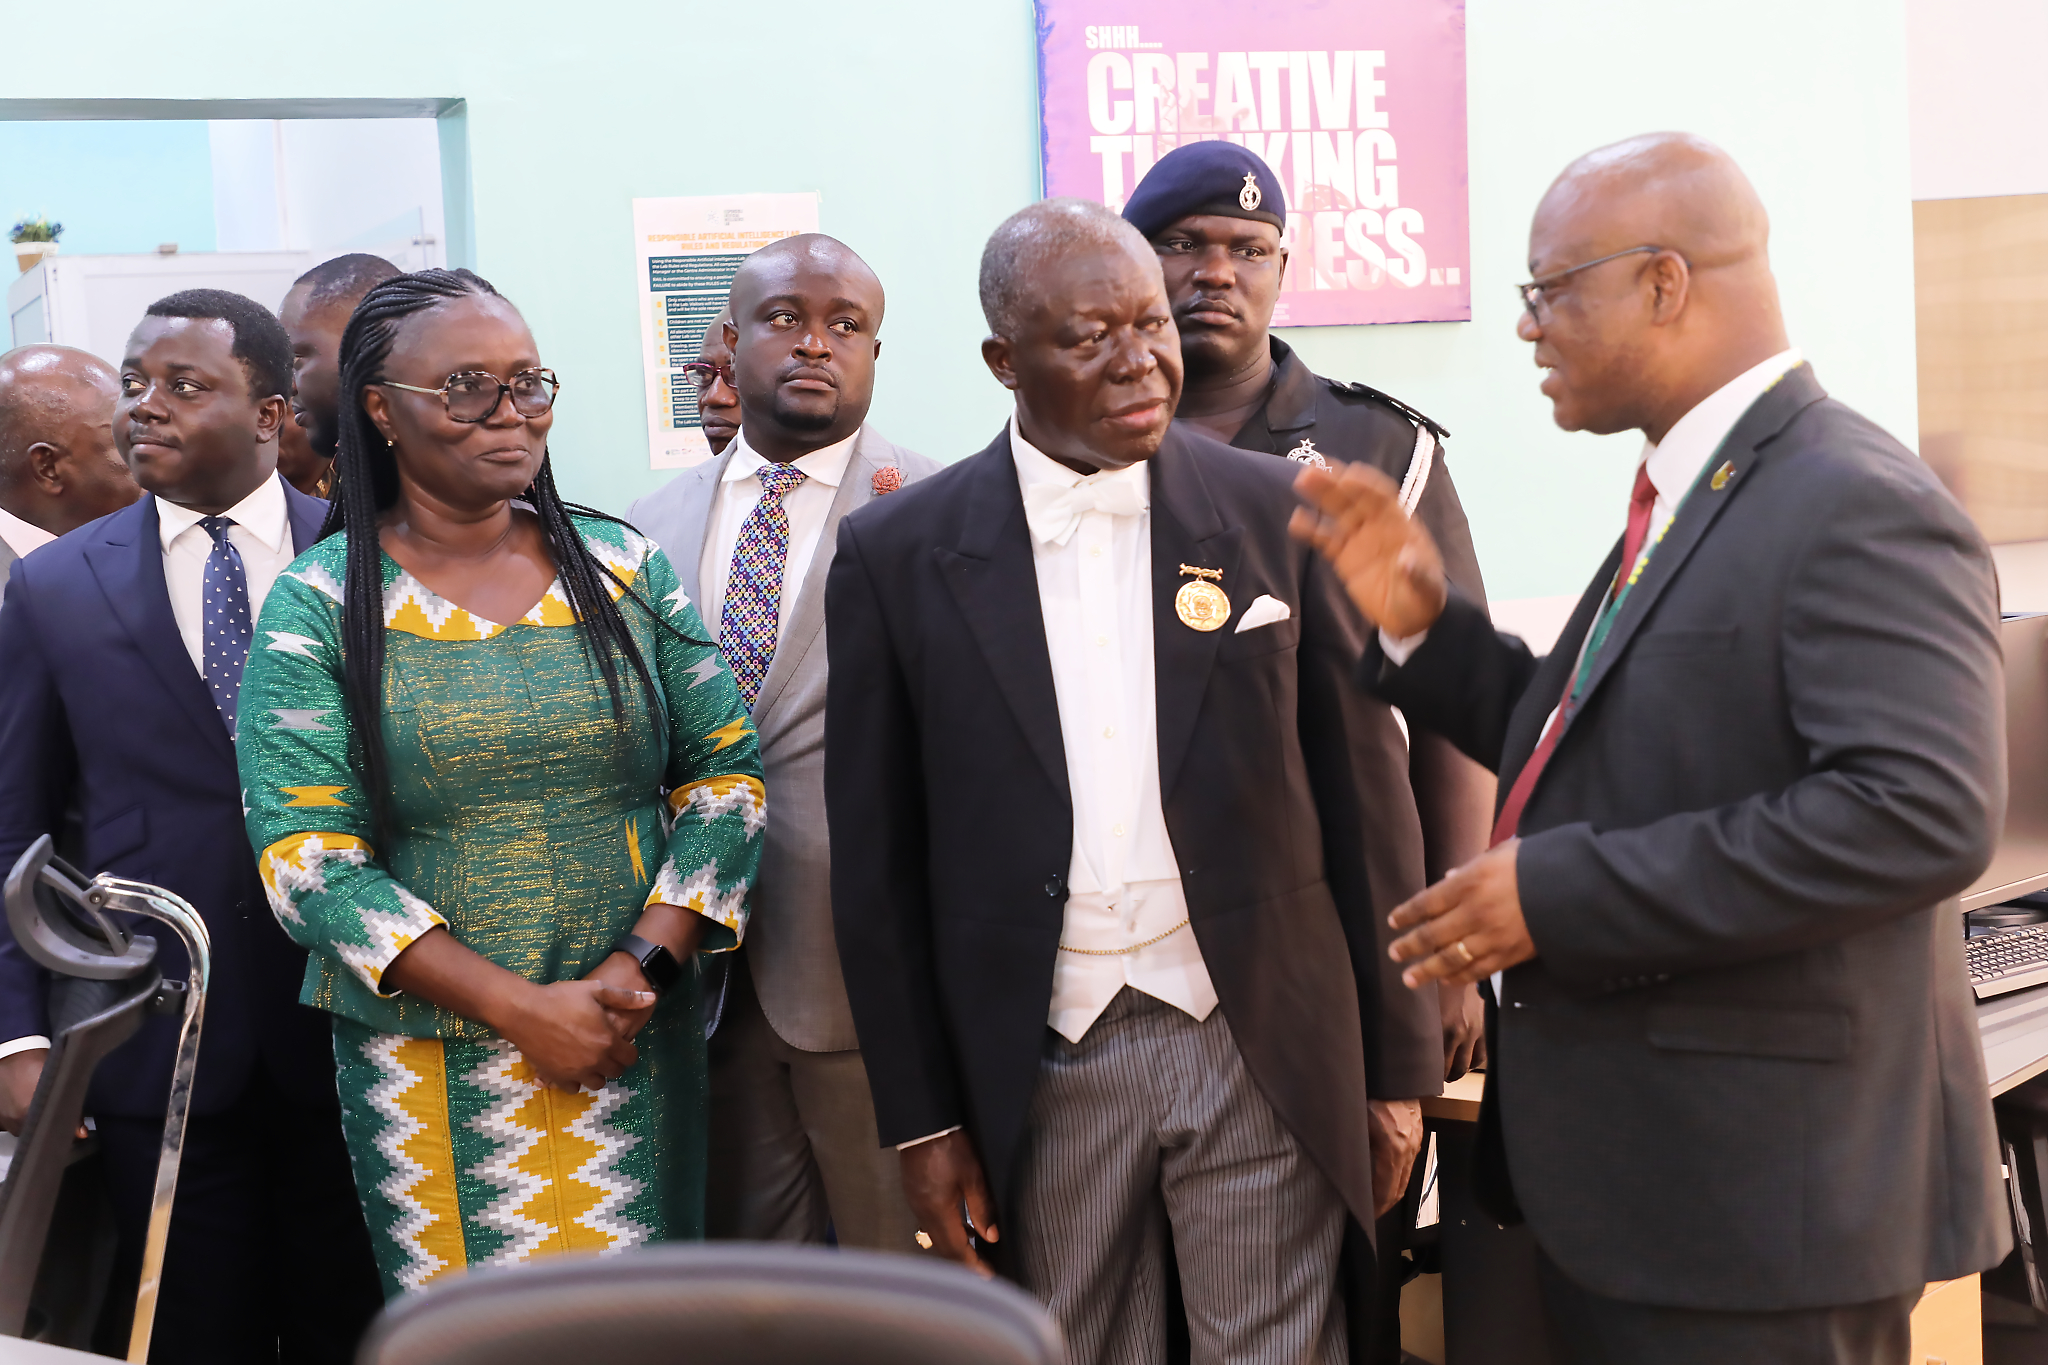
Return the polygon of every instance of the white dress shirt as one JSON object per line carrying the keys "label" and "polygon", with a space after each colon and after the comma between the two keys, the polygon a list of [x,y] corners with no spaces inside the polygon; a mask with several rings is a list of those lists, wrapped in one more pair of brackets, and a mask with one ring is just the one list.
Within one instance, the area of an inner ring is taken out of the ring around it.
{"label": "white dress shirt", "polygon": [[[1661,443],[1646,442],[1637,464],[1645,469],[1656,492],[1646,547],[1654,545],[1670,524],[1687,493],[1699,479],[1705,466],[1749,408],[1804,358],[1796,347],[1775,355],[1735,377],[1701,401],[1670,428]],[[1403,665],[1428,635],[1426,630],[1398,640],[1380,631],[1382,650],[1396,666]]]}
{"label": "white dress shirt", "polygon": [[[203,609],[205,567],[215,542],[199,523],[205,514],[156,498],[166,582],[173,615],[195,670],[204,676],[204,640]],[[289,511],[281,478],[274,474],[223,515],[235,523],[226,533],[243,560],[252,627],[276,578],[295,558],[289,523]]]}
{"label": "white dress shirt", "polygon": [[0,540],[4,540],[16,557],[23,557],[55,539],[52,534],[0,508]]}
{"label": "white dress shirt", "polygon": [[[858,432],[842,440],[799,457],[789,463],[806,475],[805,481],[783,496],[782,505],[790,524],[778,617],[778,645],[789,624],[790,611],[814,557],[836,490],[845,476]],[[721,628],[722,610],[736,544],[744,522],[765,493],[757,472],[769,462],[750,448],[743,431],[735,436],[731,455],[716,490],[711,527],[700,554],[699,579],[704,600],[701,604],[704,622],[715,635]]]}
{"label": "white dress shirt", "polygon": [[1188,920],[1188,908],[1163,812],[1157,742],[1148,465],[1082,476],[1038,451],[1022,436],[1012,415],[1011,439],[1018,476],[1028,502],[1037,484],[1061,489],[1124,482],[1117,499],[1137,512],[1084,511],[1063,542],[1033,536],[1034,564],[1062,731],[1074,822],[1066,904],[1048,1018],[1051,1028],[1076,1043],[1126,984],[1202,1020],[1216,1007],[1216,995]]}

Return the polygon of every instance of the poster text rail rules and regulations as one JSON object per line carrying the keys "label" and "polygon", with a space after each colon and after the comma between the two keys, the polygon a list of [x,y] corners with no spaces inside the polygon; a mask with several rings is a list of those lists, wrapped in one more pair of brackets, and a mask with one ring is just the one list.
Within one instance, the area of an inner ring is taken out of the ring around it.
{"label": "poster text rail rules and regulations", "polygon": [[697,409],[697,391],[681,368],[698,357],[705,330],[724,308],[733,276],[748,254],[771,241],[818,229],[818,195],[798,194],[655,198],[635,198],[633,205],[651,465],[655,469],[683,468],[710,457]]}
{"label": "poster text rail rules and regulations", "polygon": [[1386,0],[1382,3],[1305,3],[1301,0],[1036,0],[1040,50],[1043,153],[1046,195],[1091,198],[1118,210],[1155,160],[1183,142],[1222,138],[1246,146],[1271,164],[1287,194],[1289,270],[1272,322],[1279,326],[1470,319],[1464,0]]}

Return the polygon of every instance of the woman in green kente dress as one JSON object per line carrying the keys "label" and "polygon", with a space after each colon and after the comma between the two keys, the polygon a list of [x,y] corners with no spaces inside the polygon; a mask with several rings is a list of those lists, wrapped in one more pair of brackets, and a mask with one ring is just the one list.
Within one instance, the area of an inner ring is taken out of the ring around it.
{"label": "woman in green kente dress", "polygon": [[426,271],[385,282],[367,295],[343,334],[339,495],[325,538],[281,575],[263,610],[241,693],[240,763],[250,832],[276,917],[311,953],[303,1001],[333,1013],[344,1126],[387,1293],[552,1251],[606,1251],[703,1234],[706,1074],[692,954],[736,947],[766,819],[756,738],[732,678],[661,552],[626,525],[561,503],[545,455],[555,384],[517,311],[469,272]]}

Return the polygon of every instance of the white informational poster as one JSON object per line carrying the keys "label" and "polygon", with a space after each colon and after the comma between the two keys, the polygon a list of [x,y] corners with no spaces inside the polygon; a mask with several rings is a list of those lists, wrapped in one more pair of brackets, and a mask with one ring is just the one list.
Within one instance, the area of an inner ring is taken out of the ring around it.
{"label": "white informational poster", "polygon": [[705,330],[724,308],[733,275],[748,254],[773,240],[819,230],[817,193],[635,198],[633,210],[650,446],[650,466],[655,469],[683,468],[703,461],[711,454],[698,417],[697,391],[681,368],[698,357]]}

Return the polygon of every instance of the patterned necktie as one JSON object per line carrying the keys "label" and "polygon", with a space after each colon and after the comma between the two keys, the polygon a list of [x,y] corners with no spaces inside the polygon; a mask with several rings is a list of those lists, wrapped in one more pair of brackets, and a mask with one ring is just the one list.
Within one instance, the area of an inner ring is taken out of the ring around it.
{"label": "patterned necktie", "polygon": [[1625,586],[1632,582],[1635,565],[1647,539],[1656,493],[1644,462],[1637,471],[1619,565],[1605,605],[1597,617],[1588,644],[1567,683],[1563,696],[1538,744],[1519,773],[1498,816],[1489,847],[1515,837],[1520,817],[1534,786],[1558,744],[1574,706],[1578,684],[1605,641],[1606,632]]}
{"label": "patterned necktie", "polygon": [[775,652],[784,573],[788,552],[789,522],[782,500],[808,477],[793,466],[767,463],[757,473],[764,492],[743,523],[737,537],[721,617],[719,640],[747,707],[753,708]]}
{"label": "patterned necktie", "polygon": [[203,675],[231,736],[235,731],[239,688],[251,644],[253,631],[246,575],[242,558],[226,531],[235,523],[223,516],[203,517],[199,523],[213,539],[213,547],[205,564],[203,583]]}

